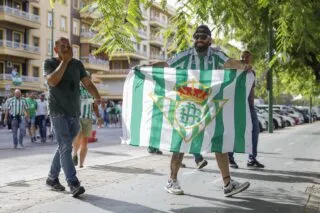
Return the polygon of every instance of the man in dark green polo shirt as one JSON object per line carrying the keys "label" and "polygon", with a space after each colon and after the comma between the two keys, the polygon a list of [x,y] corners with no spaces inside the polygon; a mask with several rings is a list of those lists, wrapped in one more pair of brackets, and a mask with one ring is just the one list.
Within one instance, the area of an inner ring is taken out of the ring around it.
{"label": "man in dark green polo shirt", "polygon": [[79,85],[81,81],[84,86],[95,99],[95,104],[100,103],[100,95],[87,74],[81,61],[73,58],[73,53],[72,48],[68,39],[64,37],[60,37],[55,43],[54,49],[58,56],[58,57],[45,60],[43,67],[43,72],[49,88],[49,98],[48,96],[49,113],[53,126],[55,134],[58,140],[58,148],[54,156],[49,174],[46,183],[49,186],[54,190],[61,191],[65,190],[65,187],[61,185],[58,178],[61,168],[62,167],[73,197],[77,197],[85,192],[84,186],[80,186],[80,183],[76,175],[75,167],[73,163],[71,154],[72,150],[72,143],[80,128],[79,124],[80,110],[80,94]]}

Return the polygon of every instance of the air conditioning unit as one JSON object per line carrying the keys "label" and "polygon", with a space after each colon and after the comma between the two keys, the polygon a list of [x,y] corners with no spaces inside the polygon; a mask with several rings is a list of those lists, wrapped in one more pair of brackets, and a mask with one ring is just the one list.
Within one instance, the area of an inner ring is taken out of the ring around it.
{"label": "air conditioning unit", "polygon": [[13,65],[12,61],[8,61],[7,60],[6,65],[8,68],[12,68],[13,66]]}

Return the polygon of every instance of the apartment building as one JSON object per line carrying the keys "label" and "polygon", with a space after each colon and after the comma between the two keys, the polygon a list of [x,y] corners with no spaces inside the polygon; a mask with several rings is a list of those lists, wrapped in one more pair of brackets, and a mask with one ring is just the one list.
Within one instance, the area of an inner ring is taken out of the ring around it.
{"label": "apartment building", "polygon": [[[101,44],[92,40],[96,32],[90,29],[93,21],[93,16],[79,11],[85,6],[83,0],[65,0],[61,3],[56,3],[53,9],[50,7],[49,0],[0,0],[0,97],[4,97],[17,88],[21,89],[24,92],[33,91],[37,91],[41,92],[46,91],[42,70],[42,64],[44,60],[54,55],[53,46],[53,41],[62,36],[70,38],[74,53],[74,57],[82,61],[87,71],[92,72],[92,77],[99,91],[104,98],[115,100],[122,99],[123,85],[127,74],[131,68],[137,65],[150,63],[167,59],[166,48],[163,43],[163,38],[158,34],[160,29],[167,27],[169,18],[175,12],[163,12],[159,4],[155,3],[148,10],[142,9],[145,20],[143,29],[138,29],[141,40],[141,44],[135,43],[135,52],[124,52],[120,50],[111,58],[107,55],[103,53],[98,55],[94,54]],[[18,73],[21,77],[19,81],[12,77],[13,73]]]}
{"label": "apartment building", "polygon": [[[25,92],[34,91],[43,92],[45,87],[41,69],[42,63],[46,58],[51,57],[52,51],[52,30],[53,28],[55,38],[61,36],[69,36],[68,29],[68,19],[70,19],[70,6],[66,1],[62,4],[57,4],[53,11],[47,1],[33,0],[0,0],[0,97],[8,96],[10,92],[17,88]],[[16,73],[19,74],[20,78],[12,78]]]}
{"label": "apartment building", "polygon": [[[155,3],[148,9],[141,8],[145,21],[143,21],[144,27],[138,30],[141,41],[140,43],[134,41],[134,45],[135,51],[131,52],[125,52],[120,50],[112,56],[112,58],[105,55],[93,56],[93,52],[99,47],[99,43],[95,43],[90,39],[94,37],[95,33],[90,27],[94,17],[87,13],[80,12],[81,35],[80,36],[80,58],[84,61],[88,58],[92,58],[91,62],[85,64],[86,68],[92,72],[95,80],[98,84],[98,88],[103,91],[104,97],[113,100],[118,100],[122,99],[123,87],[126,76],[132,67],[143,64],[147,64],[158,61],[163,61],[167,59],[166,47],[164,45],[164,39],[159,34],[160,29],[166,28],[169,23],[169,19],[174,13],[173,9],[169,8],[169,12],[163,12],[160,5]],[[93,66],[92,62],[99,62],[101,64],[106,64],[99,69]],[[80,8],[86,5],[80,0]]]}

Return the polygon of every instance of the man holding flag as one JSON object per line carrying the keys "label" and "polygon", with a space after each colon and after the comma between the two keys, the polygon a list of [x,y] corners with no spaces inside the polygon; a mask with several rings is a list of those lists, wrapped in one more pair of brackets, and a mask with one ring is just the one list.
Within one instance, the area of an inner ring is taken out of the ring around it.
{"label": "man holding flag", "polygon": [[[222,52],[211,47],[212,41],[210,29],[205,25],[200,25],[196,30],[193,36],[194,40],[194,48],[189,49],[178,54],[168,61],[168,66],[181,69],[196,69],[207,70],[229,68],[239,68],[244,70],[245,66],[236,60],[230,59]],[[241,183],[231,179],[229,168],[229,161],[227,153],[215,153],[216,158],[224,183],[224,195],[228,197],[246,190],[250,186],[249,182]],[[170,178],[165,186],[165,190],[170,193],[179,195],[184,193],[179,184],[177,178],[178,172],[183,159],[184,153],[173,153],[171,161],[171,171]],[[197,163],[204,161],[201,155],[195,155]]]}
{"label": "man holding flag", "polygon": [[252,143],[251,136],[252,126],[247,98],[254,80],[253,73],[244,71],[252,68],[238,60],[230,59],[220,50],[210,47],[212,43],[211,32],[206,25],[200,25],[193,34],[194,42],[194,47],[178,54],[166,63],[155,64],[151,67],[140,67],[129,73],[125,83],[123,97],[123,142],[135,146],[145,146],[173,152],[171,163],[171,175],[164,189],[170,193],[180,195],[184,193],[177,180],[177,175],[183,159],[184,153],[191,153],[196,154],[196,163],[206,162],[199,153],[215,152],[217,161],[224,183],[224,195],[229,197],[245,190],[250,186],[249,182],[239,183],[231,178],[229,170],[229,161],[227,152],[252,152]]}

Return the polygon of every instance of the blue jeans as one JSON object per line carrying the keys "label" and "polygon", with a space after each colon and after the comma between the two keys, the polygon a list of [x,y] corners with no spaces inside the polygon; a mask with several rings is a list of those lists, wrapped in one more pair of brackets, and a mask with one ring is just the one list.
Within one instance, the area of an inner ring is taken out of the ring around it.
{"label": "blue jeans", "polygon": [[[23,138],[25,135],[25,127],[26,121],[25,123],[25,118],[20,116],[20,118],[14,117],[12,117],[11,123],[13,136],[13,140],[14,146],[17,146],[19,141],[20,146],[21,145],[23,145]],[[19,138],[18,135],[18,128],[19,130]]]}
{"label": "blue jeans", "polygon": [[[250,108],[250,110],[252,121],[252,154],[249,155],[249,159],[252,160],[256,158],[257,156],[257,150],[259,134],[260,133],[259,122],[257,114],[254,108]],[[230,161],[234,161],[233,152],[229,152],[229,159]]]}
{"label": "blue jeans", "polygon": [[39,131],[41,139],[46,139],[46,121],[45,117],[47,116],[43,115],[39,115],[36,117],[37,123],[37,124],[39,127]]}
{"label": "blue jeans", "polygon": [[49,174],[49,178],[53,180],[58,179],[61,168],[61,166],[63,170],[65,175],[69,186],[71,185],[75,185],[79,184],[78,178],[76,176],[76,170],[72,160],[72,143],[75,137],[78,133],[80,129],[79,117],[60,116],[50,118],[52,119],[53,128],[58,142],[58,148],[55,153],[51,166]]}

